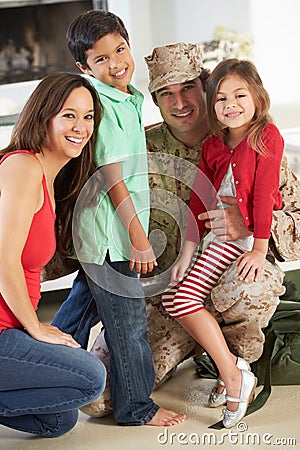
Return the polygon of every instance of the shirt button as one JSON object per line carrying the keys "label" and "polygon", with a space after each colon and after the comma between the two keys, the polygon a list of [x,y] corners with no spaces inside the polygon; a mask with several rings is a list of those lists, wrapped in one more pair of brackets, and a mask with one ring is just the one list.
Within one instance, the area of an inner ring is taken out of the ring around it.
{"label": "shirt button", "polygon": [[245,220],[249,220],[248,215],[247,217],[246,215]]}
{"label": "shirt button", "polygon": [[241,202],[244,200],[241,198],[240,197],[238,201]]}
{"label": "shirt button", "polygon": [[239,181],[237,180],[236,179],[235,184],[239,184]]}
{"label": "shirt button", "polygon": [[235,167],[236,167],[236,163],[233,163],[232,166]]}

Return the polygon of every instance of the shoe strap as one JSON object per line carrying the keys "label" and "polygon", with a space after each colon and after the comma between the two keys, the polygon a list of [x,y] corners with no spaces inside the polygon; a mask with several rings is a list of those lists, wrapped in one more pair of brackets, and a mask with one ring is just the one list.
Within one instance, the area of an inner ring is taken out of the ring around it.
{"label": "shoe strap", "polygon": [[236,366],[240,369],[242,369],[250,371],[251,369],[251,368],[248,362],[242,358],[241,357],[237,357],[237,359]]}
{"label": "shoe strap", "polygon": [[244,403],[246,401],[241,398],[234,397],[227,395],[225,395],[226,400],[232,402],[240,403]]}
{"label": "shoe strap", "polygon": [[217,380],[218,384],[224,387],[225,387],[225,383],[220,379],[218,378]]}

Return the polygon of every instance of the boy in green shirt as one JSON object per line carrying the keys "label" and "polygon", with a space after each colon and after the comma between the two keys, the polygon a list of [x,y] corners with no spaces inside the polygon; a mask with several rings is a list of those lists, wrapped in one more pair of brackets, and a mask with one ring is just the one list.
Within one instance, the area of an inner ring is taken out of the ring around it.
{"label": "boy in green shirt", "polygon": [[[84,13],[72,22],[67,33],[68,45],[77,65],[87,76],[98,92],[104,108],[104,113],[96,142],[94,159],[104,178],[106,191],[101,192],[98,208],[85,208],[80,213],[78,233],[82,244],[76,247],[77,255],[86,273],[80,272],[74,283],[69,297],[58,313],[53,323],[60,328],[69,330],[75,316],[90,305],[83,305],[85,297],[77,294],[85,291],[88,286],[95,300],[99,317],[105,329],[105,337],[110,354],[110,375],[112,406],[116,421],[121,425],[149,425],[168,426],[181,423],[186,416],[159,408],[150,397],[154,384],[155,374],[147,334],[147,324],[144,294],[137,274],[151,272],[157,261],[147,237],[149,217],[149,195],[146,144],[141,114],[143,95],[130,84],[134,68],[134,62],[130,51],[128,34],[122,21],[110,12],[98,10]],[[64,314],[64,308],[71,309],[71,314]]]}

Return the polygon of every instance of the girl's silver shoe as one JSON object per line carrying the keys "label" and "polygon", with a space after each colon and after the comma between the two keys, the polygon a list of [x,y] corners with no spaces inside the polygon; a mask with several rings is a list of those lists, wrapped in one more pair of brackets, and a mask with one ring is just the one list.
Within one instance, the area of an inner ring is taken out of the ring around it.
{"label": "girl's silver shoe", "polygon": [[[221,406],[226,404],[226,390],[225,385],[223,381],[218,379],[217,383],[223,386],[224,386],[223,392],[221,393],[217,393],[217,386],[214,386],[211,392],[209,397],[208,402],[209,407],[213,408]],[[238,357],[236,365],[239,369],[250,370],[250,366],[248,362],[242,358]]]}
{"label": "girl's silver shoe", "polygon": [[223,412],[224,413],[223,424],[225,428],[230,428],[238,424],[245,415],[249,404],[253,399],[257,382],[257,379],[252,372],[242,369],[242,382],[240,394],[240,398],[237,398],[226,395],[226,400],[239,403],[238,409],[235,411],[229,411],[228,409],[224,409]]}
{"label": "girl's silver shoe", "polygon": [[[213,388],[211,392],[209,397],[208,402],[209,407],[213,408],[218,407],[225,404],[226,402],[226,397],[225,399],[226,394],[226,390],[225,385],[222,380],[219,380],[218,378],[217,383],[219,383],[215,386]],[[221,384],[219,385],[224,386],[223,392],[221,393],[217,393],[218,384]]]}
{"label": "girl's silver shoe", "polygon": [[240,370],[245,370],[249,371],[251,370],[250,365],[247,361],[240,357],[237,357],[237,361],[236,364],[237,368],[242,369]]}

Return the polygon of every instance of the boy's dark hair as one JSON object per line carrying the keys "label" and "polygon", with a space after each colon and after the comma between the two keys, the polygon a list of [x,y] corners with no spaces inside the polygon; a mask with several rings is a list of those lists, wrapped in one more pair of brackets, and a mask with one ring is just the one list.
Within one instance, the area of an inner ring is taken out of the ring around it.
{"label": "boy's dark hair", "polygon": [[123,22],[119,17],[112,13],[104,10],[91,10],[80,15],[71,23],[67,31],[66,37],[67,39],[68,47],[75,61],[80,63],[83,67],[88,67],[86,56],[87,51],[93,48],[94,44],[103,37],[109,34],[120,34],[126,41],[129,45],[129,38],[128,33]]}

